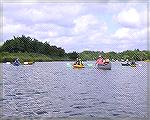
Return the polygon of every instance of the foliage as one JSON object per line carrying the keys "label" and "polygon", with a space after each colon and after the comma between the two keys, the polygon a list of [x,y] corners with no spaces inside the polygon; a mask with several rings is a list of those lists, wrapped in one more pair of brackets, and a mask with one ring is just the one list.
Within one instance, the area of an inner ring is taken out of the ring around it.
{"label": "foliage", "polygon": [[1,51],[6,52],[14,53],[18,52],[22,52],[35,53],[42,54],[50,56],[57,56],[61,57],[64,56],[65,52],[65,50],[60,47],[52,46],[50,46],[47,42],[43,43],[38,41],[37,39],[33,39],[29,37],[27,37],[23,35],[20,37],[15,37],[14,35],[14,38],[10,40],[8,40],[5,42],[4,43],[1,48]]}
{"label": "foliage", "polygon": [[5,52],[1,52],[0,55],[0,62],[12,62],[17,58],[19,58],[20,62],[22,63],[26,61],[29,62],[34,62],[32,61],[37,62],[42,62],[57,61],[63,61],[70,60],[66,57],[58,57],[60,56],[54,57],[50,57],[46,55],[42,54],[32,53],[23,52],[25,53],[20,52],[14,53]]}
{"label": "foliage", "polygon": [[76,60],[77,57],[81,58],[84,61],[88,60],[88,61],[97,59],[99,55],[101,55],[105,58],[109,58],[111,60],[119,60],[119,61],[123,59],[124,60],[128,59],[129,60],[141,61],[150,60],[150,51],[146,50],[141,51],[138,49],[132,50],[128,50],[121,52],[115,53],[117,52],[111,51],[107,53],[106,53],[102,51],[101,52],[97,51],[84,51],[80,53],[78,53],[74,51],[70,53],[65,53],[65,50],[60,47],[50,45],[49,43],[45,42],[46,43],[41,42],[34,38],[27,37],[23,35],[20,37],[15,37],[14,35],[13,39],[8,40],[1,46],[0,47],[0,62],[5,61],[12,61],[17,57],[21,59],[21,61],[45,61],[64,60]]}
{"label": "foliage", "polygon": [[129,50],[117,53],[113,51],[107,53],[95,51],[84,51],[79,54],[80,57],[84,60],[95,60],[97,59],[99,55],[101,55],[105,58],[108,58],[112,60],[118,60],[120,61],[121,59],[126,60],[126,59],[131,60],[139,61],[150,60],[150,51],[146,51],[146,50],[141,51],[138,49],[134,49],[136,50]]}
{"label": "foliage", "polygon": [[73,51],[72,53],[68,53],[67,56],[72,60],[76,60],[77,57],[79,57],[77,52]]}

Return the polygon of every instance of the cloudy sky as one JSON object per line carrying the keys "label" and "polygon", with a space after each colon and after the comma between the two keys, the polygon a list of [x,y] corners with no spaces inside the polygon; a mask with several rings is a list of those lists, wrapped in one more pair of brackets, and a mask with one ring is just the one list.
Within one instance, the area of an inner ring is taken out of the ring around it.
{"label": "cloudy sky", "polygon": [[136,2],[128,3],[130,2],[124,3],[117,2],[115,3],[110,2],[108,3],[43,3],[37,2],[32,3],[25,2],[27,3],[12,3],[6,2],[8,3],[3,3],[3,41],[13,38],[13,36],[19,36],[23,35],[38,39],[38,40],[43,42],[47,41],[51,45],[55,45],[64,48],[67,52],[76,51],[80,52],[86,50],[111,51],[117,51],[115,52],[126,50],[128,49],[133,50],[138,48],[139,50],[147,49],[147,18],[148,12],[146,3],[140,3]]}

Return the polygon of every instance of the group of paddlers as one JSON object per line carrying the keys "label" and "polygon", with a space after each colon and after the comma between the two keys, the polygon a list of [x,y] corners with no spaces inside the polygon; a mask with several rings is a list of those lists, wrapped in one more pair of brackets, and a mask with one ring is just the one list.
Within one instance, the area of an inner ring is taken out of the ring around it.
{"label": "group of paddlers", "polygon": [[82,60],[78,58],[77,58],[75,63],[73,64],[76,65],[83,65]]}
{"label": "group of paddlers", "polygon": [[[105,59],[100,55],[96,61],[96,64],[107,64],[111,61],[109,59]],[[78,58],[77,58],[75,63],[73,64],[76,65],[83,65],[82,60]]]}

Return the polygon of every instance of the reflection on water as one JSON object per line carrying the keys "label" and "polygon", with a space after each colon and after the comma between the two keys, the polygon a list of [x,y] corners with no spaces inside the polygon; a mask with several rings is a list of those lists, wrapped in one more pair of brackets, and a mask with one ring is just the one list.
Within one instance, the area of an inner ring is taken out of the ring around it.
{"label": "reflection on water", "polygon": [[83,69],[75,69],[66,67],[67,62],[44,62],[36,63],[32,65],[20,66],[15,66],[3,64],[3,97],[0,101],[2,107],[3,104],[3,116],[30,116],[63,117],[126,117],[146,117],[147,115],[147,64],[141,61],[142,66],[138,66],[134,68],[130,67],[122,67],[120,63],[116,62],[112,64],[112,70],[100,70],[96,68],[87,67]]}

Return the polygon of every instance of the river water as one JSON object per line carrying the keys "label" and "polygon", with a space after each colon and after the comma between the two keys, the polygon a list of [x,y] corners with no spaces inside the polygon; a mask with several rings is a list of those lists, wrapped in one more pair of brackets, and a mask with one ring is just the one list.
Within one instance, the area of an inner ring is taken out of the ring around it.
{"label": "river water", "polygon": [[14,65],[3,64],[2,71],[3,78],[1,84],[3,87],[3,97],[0,101],[0,104],[3,109],[3,117],[22,117],[26,116],[29,117],[36,116],[54,118],[85,118],[83,117],[92,118],[147,118],[148,111],[147,100],[147,94],[148,72],[148,63],[144,62],[139,62],[140,66],[134,67],[121,66],[121,63],[117,62],[112,62],[112,70],[104,70],[98,69],[94,67],[86,67],[82,69],[74,69],[70,67],[66,67],[68,62],[37,62],[36,64],[30,65],[12,66]]}

